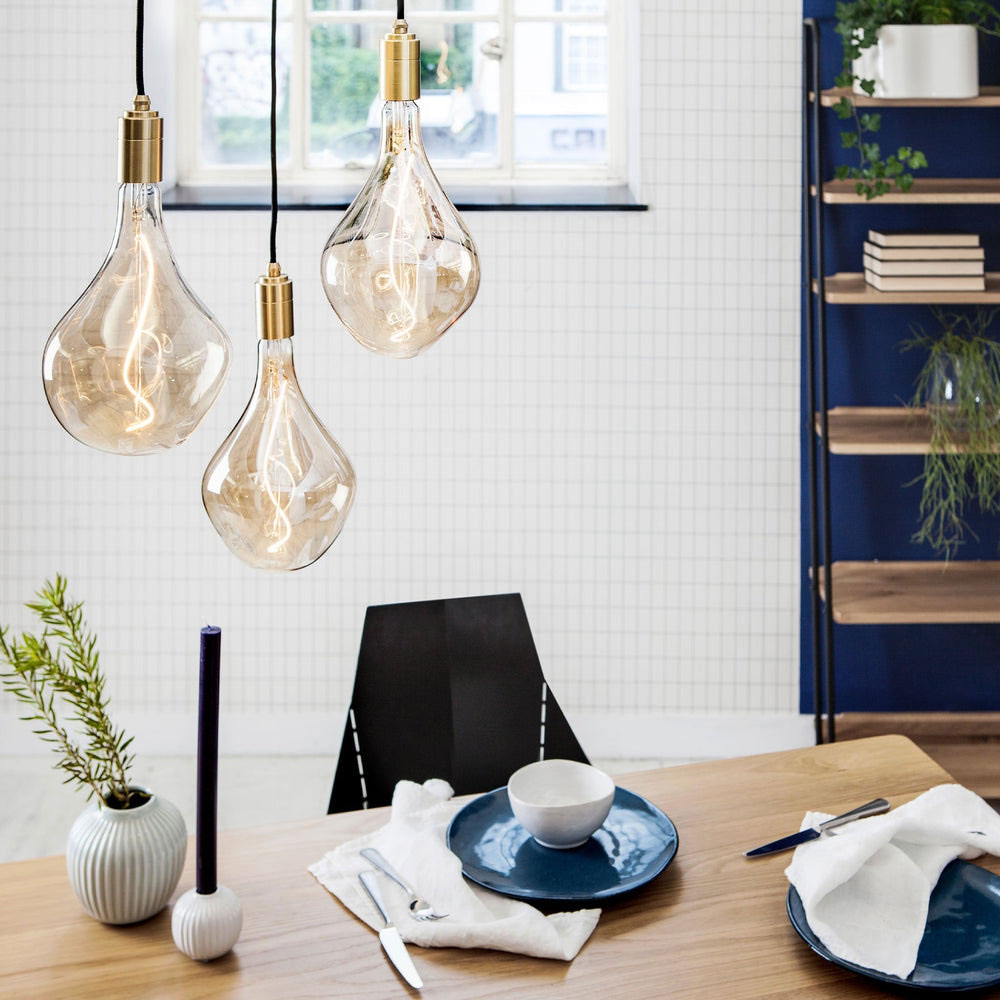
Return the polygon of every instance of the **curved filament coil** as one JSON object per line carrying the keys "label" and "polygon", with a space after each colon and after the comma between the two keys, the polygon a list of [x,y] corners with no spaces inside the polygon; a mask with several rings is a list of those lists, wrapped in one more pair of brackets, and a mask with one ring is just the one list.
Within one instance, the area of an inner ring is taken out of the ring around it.
{"label": "curved filament coil", "polygon": [[[141,300],[137,307],[134,330],[123,364],[122,378],[127,391],[134,401],[136,419],[126,427],[126,432],[135,433],[151,425],[156,417],[156,411],[149,399],[164,379],[163,364],[164,344],[151,326],[150,322],[156,277],[153,257],[146,235],[137,233],[139,251],[136,256],[136,289]],[[155,358],[155,374],[143,388],[143,343],[146,338],[152,341],[152,348]],[[145,282],[143,272],[143,262],[146,266]]]}

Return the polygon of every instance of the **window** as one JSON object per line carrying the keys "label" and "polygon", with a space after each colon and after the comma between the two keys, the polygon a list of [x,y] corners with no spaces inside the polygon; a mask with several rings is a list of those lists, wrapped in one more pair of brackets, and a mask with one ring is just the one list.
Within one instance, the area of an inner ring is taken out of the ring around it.
{"label": "window", "polygon": [[[436,170],[450,183],[622,183],[625,173],[625,0],[407,0],[407,20],[422,42],[420,109],[425,144]],[[278,38],[278,152],[283,185],[357,186],[375,158],[379,126],[378,68],[379,38],[392,28],[394,0],[280,0]],[[270,0],[179,0],[178,89],[179,101],[178,180],[188,185],[264,182],[267,178],[270,87]]]}
{"label": "window", "polygon": [[607,64],[607,40],[606,35],[592,29],[581,26],[573,26],[564,29],[563,68],[564,87],[568,90],[600,90],[602,85],[601,81],[606,78]]}

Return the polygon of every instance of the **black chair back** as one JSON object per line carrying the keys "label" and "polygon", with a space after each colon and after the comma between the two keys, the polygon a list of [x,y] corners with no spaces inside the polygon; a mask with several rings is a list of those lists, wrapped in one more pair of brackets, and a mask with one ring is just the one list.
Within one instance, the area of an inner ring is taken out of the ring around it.
{"label": "black chair back", "polygon": [[482,792],[504,785],[512,771],[541,757],[589,762],[545,681],[520,594],[509,594],[369,607],[366,614],[355,681],[329,806],[330,813],[389,804],[396,781],[406,778],[420,782],[432,777],[446,778],[459,794]]}

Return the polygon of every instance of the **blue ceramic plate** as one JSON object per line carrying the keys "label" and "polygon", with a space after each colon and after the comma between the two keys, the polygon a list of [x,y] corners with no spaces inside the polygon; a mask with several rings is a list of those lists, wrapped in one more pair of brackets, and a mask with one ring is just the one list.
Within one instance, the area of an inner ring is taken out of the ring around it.
{"label": "blue ceramic plate", "polygon": [[964,991],[978,989],[1000,983],[1000,878],[985,869],[957,859],[945,868],[931,896],[926,928],[920,945],[916,966],[908,978],[903,979],[844,961],[831,953],[809,927],[801,900],[794,887],[790,887],[787,899],[788,914],[796,931],[817,954],[838,965],[872,979],[904,988],[929,991]]}
{"label": "blue ceramic plate", "polygon": [[622,894],[649,882],[665,869],[677,852],[678,838],[674,825],[666,815],[642,797],[618,787],[606,822],[585,844],[563,851],[540,846],[513,816],[505,786],[485,794],[466,805],[455,815],[447,831],[447,845],[462,861],[464,874],[480,885],[496,892],[521,899],[590,902]]}

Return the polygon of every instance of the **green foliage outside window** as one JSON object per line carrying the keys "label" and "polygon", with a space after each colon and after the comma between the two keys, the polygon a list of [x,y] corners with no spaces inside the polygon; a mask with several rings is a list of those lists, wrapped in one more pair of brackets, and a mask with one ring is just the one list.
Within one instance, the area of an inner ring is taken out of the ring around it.
{"label": "green foliage outside window", "polygon": [[[358,47],[353,26],[317,24],[311,29],[310,108],[311,147],[315,150],[334,149],[345,158],[370,155],[375,141],[369,123],[369,108],[378,95],[379,55],[377,47]],[[442,47],[423,48],[421,54],[421,87],[428,93],[471,87],[473,79],[473,26],[453,24],[447,31],[448,40],[443,72],[439,72],[442,60]],[[223,163],[260,163],[265,161],[269,142],[269,120],[266,116],[234,115],[213,116],[206,108],[205,128],[212,130],[212,143]],[[290,109],[286,84],[285,97],[278,109],[279,158],[287,159]],[[315,9],[334,9],[336,5],[316,3]],[[450,9],[468,9],[468,4],[462,0]]]}
{"label": "green foliage outside window", "polygon": [[468,88],[472,81],[472,56],[470,52],[459,48],[457,44],[448,48],[446,64],[447,72],[443,81],[438,81],[438,68],[441,56],[441,49],[421,51],[421,90],[450,90],[459,87]]}
{"label": "green foliage outside window", "polygon": [[[232,115],[207,120],[211,128],[214,124],[214,143],[221,162],[241,164],[263,162],[268,154],[270,138],[270,118]],[[278,110],[278,150],[279,162],[288,158],[289,113],[287,100]]]}
{"label": "green foliage outside window", "polygon": [[340,136],[366,128],[369,109],[378,92],[379,67],[377,50],[353,47],[349,42],[349,35],[340,27],[322,25],[314,27],[312,34],[311,69],[311,144],[314,148],[329,148]]}
{"label": "green foliage outside window", "polygon": [[[361,135],[353,145],[349,138],[352,134],[366,132],[370,127],[368,121],[371,103],[378,97],[379,59],[378,50],[354,47],[348,32],[341,27],[321,25],[314,28],[312,34],[311,96],[311,145],[313,149],[337,148],[342,155],[348,156],[370,152],[368,141]],[[472,31],[471,26],[461,25],[452,28],[453,42],[448,46],[444,72],[438,79],[443,50],[423,48],[421,54],[421,87],[427,93],[470,86],[473,74]]]}

